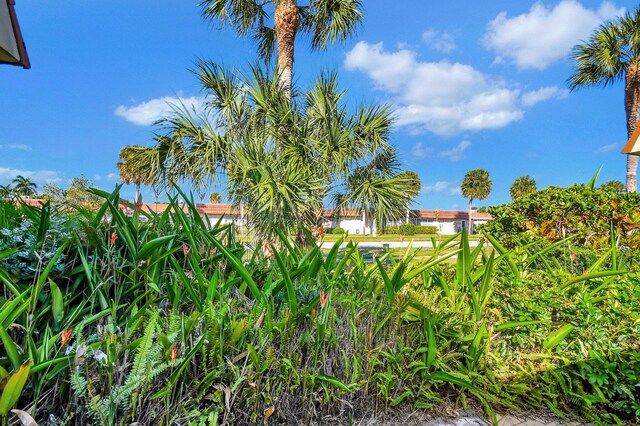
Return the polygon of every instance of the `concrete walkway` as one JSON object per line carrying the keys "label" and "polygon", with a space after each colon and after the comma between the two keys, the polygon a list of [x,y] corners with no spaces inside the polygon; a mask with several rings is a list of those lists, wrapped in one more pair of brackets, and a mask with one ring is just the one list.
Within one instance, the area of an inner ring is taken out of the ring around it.
{"label": "concrete walkway", "polygon": [[[586,424],[586,423],[567,422],[551,416],[547,418],[533,415],[531,416],[524,415],[518,416],[507,415],[503,416],[498,416],[498,426],[574,426]],[[474,416],[466,416],[455,419],[447,419],[437,418],[424,424],[423,426],[492,426],[492,423],[483,418]]]}
{"label": "concrete walkway", "polygon": [[[357,242],[359,249],[383,249],[386,244],[390,249],[399,248],[404,248],[408,247],[409,243],[408,241],[402,242],[395,241],[395,242],[373,241],[369,242]],[[416,241],[412,243],[412,248],[433,248],[432,241]],[[336,244],[333,242],[324,242],[320,244],[320,248],[327,249],[331,248]],[[472,240],[468,242],[471,247],[476,247],[480,241]],[[347,247],[348,242],[343,242],[340,247],[343,248]]]}

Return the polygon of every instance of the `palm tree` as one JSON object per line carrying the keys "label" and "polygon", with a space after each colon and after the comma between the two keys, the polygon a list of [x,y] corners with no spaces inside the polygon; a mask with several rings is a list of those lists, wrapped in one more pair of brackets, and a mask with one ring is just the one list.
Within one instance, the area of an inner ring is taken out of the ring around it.
{"label": "palm tree", "polygon": [[492,188],[492,182],[488,172],[482,169],[475,169],[466,173],[461,186],[461,192],[464,197],[469,199],[468,212],[468,230],[469,236],[472,232],[472,204],[474,199],[483,200],[489,196]]}
{"label": "palm tree", "polygon": [[16,195],[22,196],[29,197],[33,196],[37,194],[37,184],[36,184],[28,178],[21,175],[17,175],[12,182],[14,184],[13,191]]}
{"label": "palm tree", "polygon": [[154,151],[148,148],[138,145],[131,145],[122,148],[119,155],[120,160],[117,164],[121,181],[125,184],[135,184],[136,189],[135,200],[136,203],[140,202],[140,190],[141,184],[150,185],[154,183],[154,177],[152,172],[153,164],[153,159]]}
{"label": "palm tree", "polygon": [[[573,48],[572,58],[576,67],[568,81],[571,90],[583,87],[601,86],[606,87],[621,79],[625,81],[624,102],[628,139],[635,130],[640,102],[640,7],[636,7],[633,12],[628,12],[622,17],[615,21],[602,25],[593,33],[588,41]],[[627,192],[635,192],[637,187],[637,180],[636,176],[638,157],[634,155],[627,155],[627,167],[626,184]]]}
{"label": "palm tree", "polygon": [[211,193],[209,198],[210,202],[215,204],[220,203],[221,199],[221,195],[219,193],[215,192],[213,193]]}
{"label": "palm tree", "polygon": [[531,177],[527,175],[518,177],[513,183],[510,188],[510,195],[513,201],[515,200],[529,194],[537,191],[537,185],[535,179],[531,178]]}
{"label": "palm tree", "polygon": [[411,203],[419,191],[414,177],[409,173],[399,171],[399,162],[396,149],[390,147],[382,151],[367,164],[357,168],[350,174],[347,180],[347,202],[360,210],[362,214],[363,235],[368,225],[372,233],[377,226],[383,229],[388,221],[400,218],[408,209]]}
{"label": "palm tree", "polygon": [[12,191],[10,185],[0,185],[0,199],[8,198],[11,195]]}
{"label": "palm tree", "polygon": [[617,180],[612,180],[602,184],[599,188],[599,189],[607,191],[612,191],[618,193],[622,193],[625,189],[625,187],[623,183]]}
{"label": "palm tree", "polygon": [[[415,171],[408,170],[401,173],[402,176],[406,177],[411,180],[412,184],[412,190],[415,190],[416,196],[420,193],[421,187],[421,181],[418,174]],[[410,215],[410,211],[407,207],[406,214],[405,223],[409,224]]]}
{"label": "palm tree", "polygon": [[270,60],[276,48],[277,66],[280,84],[289,98],[291,91],[295,41],[299,32],[310,35],[312,49],[324,49],[329,42],[343,41],[353,34],[363,19],[362,5],[360,0],[308,0],[304,5],[295,0],[204,0],[199,3],[204,18],[213,23],[232,26],[237,34],[242,37],[249,36],[257,43],[259,54],[263,60]]}
{"label": "palm tree", "polygon": [[273,236],[274,228],[295,233],[301,226],[314,227],[323,211],[323,200],[337,192],[343,192],[350,175],[390,146],[388,141],[393,121],[389,108],[385,106],[362,106],[352,111],[345,106],[344,93],[339,90],[335,74],[323,74],[307,91],[295,93],[291,100],[280,84],[278,75],[255,67],[248,77],[211,63],[200,62],[196,72],[209,98],[204,112],[178,111],[164,121],[164,133],[157,137],[155,149],[158,160],[156,185],[165,186],[172,181],[189,181],[196,191],[224,179],[227,186],[230,201],[236,206],[244,206],[256,234],[267,241]]}

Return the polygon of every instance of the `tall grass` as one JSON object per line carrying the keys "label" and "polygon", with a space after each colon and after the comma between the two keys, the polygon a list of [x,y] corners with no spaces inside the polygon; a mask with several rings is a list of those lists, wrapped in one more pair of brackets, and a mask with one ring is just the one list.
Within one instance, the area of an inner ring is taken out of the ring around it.
{"label": "tall grass", "polygon": [[25,206],[10,213],[5,225],[31,220],[31,230],[46,240],[60,221],[55,216],[66,215],[67,238],[61,238],[48,262],[35,268],[30,280],[9,273],[20,244],[0,251],[0,276],[4,297],[0,301],[0,379],[4,385],[0,413],[4,422],[17,419],[8,411],[16,407],[31,414],[35,420],[58,419],[66,424],[167,424],[346,423],[374,412],[385,416],[405,408],[423,410],[472,406],[481,407],[494,421],[496,412],[546,406],[560,414],[579,414],[600,422],[637,421],[638,395],[633,374],[640,374],[636,345],[640,319],[638,275],[628,271],[613,239],[611,247],[586,271],[577,275],[550,254],[554,248],[523,247],[509,252],[488,234],[491,246],[470,247],[465,234],[437,243],[432,256],[415,260],[411,248],[399,259],[387,254],[368,264],[353,242],[341,251],[339,240],[326,255],[316,246],[300,248],[281,233],[269,256],[262,250],[250,250],[237,240],[233,227],[205,222],[188,197],[174,198],[162,215],[136,211],[129,217],[124,213],[117,193],[96,192],[106,200],[98,211],[57,212]]}

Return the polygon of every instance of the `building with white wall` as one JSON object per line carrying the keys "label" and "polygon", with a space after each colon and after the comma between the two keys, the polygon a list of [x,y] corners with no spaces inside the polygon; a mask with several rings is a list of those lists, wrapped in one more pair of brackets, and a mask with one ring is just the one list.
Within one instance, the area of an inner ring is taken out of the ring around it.
{"label": "building with white wall", "polygon": [[[389,224],[389,226],[396,226],[406,223],[410,223],[420,226],[434,226],[439,234],[447,235],[456,233],[466,229],[468,220],[468,211],[434,210],[409,210],[407,217]],[[327,230],[339,227],[353,235],[365,235],[376,233],[376,227],[363,226],[363,219],[359,209],[343,208],[338,212],[334,209],[327,209],[324,214],[323,227]],[[218,222],[222,225],[235,224],[240,231],[249,226],[250,219],[244,212],[242,208],[236,208],[229,204],[200,203],[195,205],[199,214],[208,220],[210,224],[214,225]],[[472,212],[472,219],[474,228],[491,220],[492,216],[487,213]],[[169,206],[165,203],[144,204],[142,209],[150,212],[161,213]]]}

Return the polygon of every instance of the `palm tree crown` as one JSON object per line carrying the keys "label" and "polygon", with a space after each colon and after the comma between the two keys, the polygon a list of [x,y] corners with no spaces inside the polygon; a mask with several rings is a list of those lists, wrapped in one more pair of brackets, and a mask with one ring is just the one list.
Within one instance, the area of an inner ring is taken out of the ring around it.
{"label": "palm tree crown", "polygon": [[535,180],[529,176],[519,176],[513,183],[510,188],[510,195],[513,201],[515,200],[529,194],[537,191],[537,184]]}
{"label": "palm tree crown", "polygon": [[472,232],[472,214],[471,212],[473,200],[476,199],[482,200],[488,197],[492,188],[492,182],[488,172],[482,169],[475,169],[466,173],[461,188],[462,195],[469,200],[468,217],[468,231],[470,235]]}
{"label": "palm tree crown", "polygon": [[290,94],[295,41],[299,32],[310,36],[312,49],[324,49],[329,42],[343,41],[353,34],[363,19],[361,0],[308,0],[304,5],[295,0],[204,0],[199,3],[204,18],[211,22],[232,26],[239,36],[250,36],[257,44],[261,58],[269,61],[277,47],[277,63],[281,84],[285,91]]}
{"label": "palm tree crown", "polygon": [[15,194],[22,196],[30,197],[37,194],[37,184],[36,184],[28,178],[21,175],[15,177],[12,182],[14,186],[13,190]]}
{"label": "palm tree crown", "polygon": [[[601,86],[606,87],[618,81],[624,80],[625,84],[624,103],[627,122],[627,137],[630,137],[635,130],[638,117],[638,110],[640,103],[640,7],[636,7],[633,11],[627,11],[623,17],[600,26],[585,43],[574,46],[571,58],[575,66],[574,70],[567,83],[571,90],[583,87]],[[627,192],[636,192],[636,173],[638,157],[630,154],[627,158]]]}
{"label": "palm tree crown", "polygon": [[153,183],[153,175],[152,171],[153,165],[153,157],[154,153],[152,149],[136,145],[122,147],[119,156],[119,161],[117,165],[119,172],[121,181],[126,184],[134,184],[136,187],[136,197],[135,201],[139,202],[141,184],[149,185]]}

